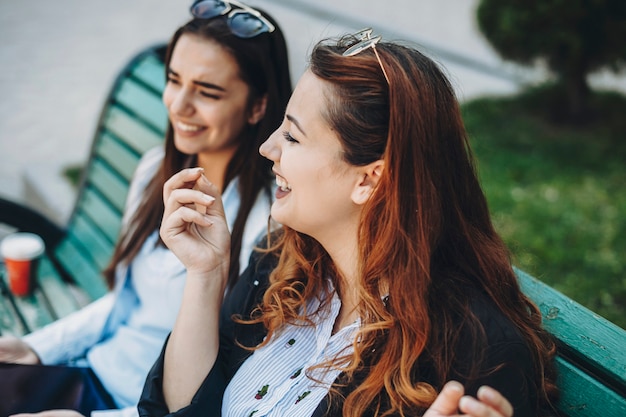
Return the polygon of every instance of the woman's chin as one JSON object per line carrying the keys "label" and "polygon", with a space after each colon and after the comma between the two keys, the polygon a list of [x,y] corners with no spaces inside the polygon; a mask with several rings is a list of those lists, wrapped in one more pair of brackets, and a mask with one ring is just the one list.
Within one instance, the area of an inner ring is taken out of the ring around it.
{"label": "woman's chin", "polygon": [[280,201],[275,201],[272,206],[270,212],[272,220],[284,226],[291,227],[288,216],[284,215],[286,214],[282,208],[284,207],[276,207],[280,205]]}

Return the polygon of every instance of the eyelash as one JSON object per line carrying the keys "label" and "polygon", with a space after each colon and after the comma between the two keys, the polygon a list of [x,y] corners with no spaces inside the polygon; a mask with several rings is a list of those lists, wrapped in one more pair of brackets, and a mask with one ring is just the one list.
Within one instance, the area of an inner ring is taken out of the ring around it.
{"label": "eyelash", "polygon": [[219,96],[212,94],[204,92],[200,92],[200,96],[201,95],[207,98],[214,99],[216,100],[220,98]]}
{"label": "eyelash", "polygon": [[284,131],[282,134],[286,141],[294,143],[299,143],[299,141],[294,138],[288,131]]}

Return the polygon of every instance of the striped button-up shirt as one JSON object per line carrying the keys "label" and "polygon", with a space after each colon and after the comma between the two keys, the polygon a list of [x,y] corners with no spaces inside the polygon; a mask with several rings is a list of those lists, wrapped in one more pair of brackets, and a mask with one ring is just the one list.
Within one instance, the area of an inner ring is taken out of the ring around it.
{"label": "striped button-up shirt", "polygon": [[[333,334],[333,328],[342,303],[334,290],[326,311],[321,312],[312,319],[317,325],[288,325],[273,337],[268,344],[254,352],[239,369],[229,384],[224,395],[222,415],[230,417],[248,417],[275,416],[310,417],[318,405],[327,394],[331,385],[340,373],[341,369],[312,367],[336,358],[351,354],[354,335],[359,325],[358,321]],[[310,301],[306,311],[316,311],[318,304],[318,300]]]}

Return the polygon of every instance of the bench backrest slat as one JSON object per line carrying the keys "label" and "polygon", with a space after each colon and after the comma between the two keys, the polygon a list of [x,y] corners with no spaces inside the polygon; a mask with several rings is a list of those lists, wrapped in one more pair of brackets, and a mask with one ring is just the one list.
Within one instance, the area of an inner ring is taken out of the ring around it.
{"label": "bench backrest slat", "polygon": [[119,174],[125,178],[131,178],[133,174],[137,161],[138,155],[136,151],[122,144],[108,133],[103,132],[98,145],[97,152],[100,158]]}
{"label": "bench backrest slat", "polygon": [[126,112],[122,109],[117,107],[111,107],[106,116],[106,131],[120,142],[127,145],[136,151],[138,155],[155,146],[163,141],[163,136],[157,132],[150,126],[140,122],[130,114]]}

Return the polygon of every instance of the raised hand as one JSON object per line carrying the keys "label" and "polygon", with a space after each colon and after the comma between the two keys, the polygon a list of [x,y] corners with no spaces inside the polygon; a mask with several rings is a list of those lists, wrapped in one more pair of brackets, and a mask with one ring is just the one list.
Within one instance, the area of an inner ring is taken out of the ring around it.
{"label": "raised hand", "polygon": [[230,235],[224,213],[219,190],[204,177],[202,168],[192,168],[183,170],[171,177],[164,185],[164,214],[160,232],[161,237],[170,250],[176,255],[187,268],[188,273],[207,273],[219,268],[228,272],[230,249]]}
{"label": "raised hand", "polygon": [[455,381],[450,381],[444,387],[431,406],[424,415],[424,417],[451,417],[460,416],[483,417],[513,417],[513,407],[499,392],[490,387],[484,386],[479,389],[477,393],[477,399],[470,396],[464,396],[464,389],[462,385]]}
{"label": "raised hand", "polygon": [[30,346],[17,337],[11,336],[0,337],[0,362],[4,362],[26,364],[39,364],[40,360],[36,353],[32,350]]}
{"label": "raised hand", "polygon": [[163,390],[165,400],[171,410],[177,410],[189,404],[198,388],[215,362],[219,348],[219,312],[228,275],[230,256],[230,237],[219,190],[206,179],[201,168],[184,169],[170,178],[164,185],[164,213],[160,234],[166,245],[181,261],[187,269],[186,281],[180,310],[165,351]]}

